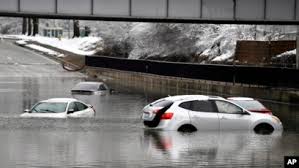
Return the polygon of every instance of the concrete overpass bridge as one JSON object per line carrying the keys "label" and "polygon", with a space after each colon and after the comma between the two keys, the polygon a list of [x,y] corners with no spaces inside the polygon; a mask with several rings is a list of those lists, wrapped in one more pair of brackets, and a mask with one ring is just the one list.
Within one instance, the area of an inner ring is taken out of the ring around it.
{"label": "concrete overpass bridge", "polygon": [[297,25],[299,22],[299,0],[0,0],[0,16],[27,17],[31,17],[63,19],[101,20],[114,21],[132,21],[155,22],[172,22],[195,23],[210,23],[243,24],[278,24]]}

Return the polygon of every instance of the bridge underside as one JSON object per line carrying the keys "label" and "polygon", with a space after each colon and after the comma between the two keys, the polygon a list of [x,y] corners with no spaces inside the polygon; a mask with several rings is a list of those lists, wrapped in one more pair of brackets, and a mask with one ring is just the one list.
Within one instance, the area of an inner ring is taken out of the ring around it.
{"label": "bridge underside", "polygon": [[299,0],[0,0],[0,16],[25,17],[33,17],[59,19],[101,20],[112,21],[130,21],[153,22],[168,22],[191,23],[203,23],[236,24],[272,24],[299,25]]}

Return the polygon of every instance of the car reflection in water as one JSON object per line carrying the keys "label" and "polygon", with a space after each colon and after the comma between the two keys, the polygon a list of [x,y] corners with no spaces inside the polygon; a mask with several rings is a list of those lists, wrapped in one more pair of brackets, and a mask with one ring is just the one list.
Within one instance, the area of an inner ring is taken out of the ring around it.
{"label": "car reflection in water", "polygon": [[[174,161],[182,160],[186,159],[190,160],[190,156],[194,156],[194,167],[202,166],[223,164],[223,167],[235,167],[232,165],[245,165],[250,166],[258,164],[267,164],[267,161],[270,162],[269,157],[271,155],[271,151],[277,146],[282,134],[282,132],[277,131],[270,135],[258,135],[251,131],[239,132],[240,131],[228,132],[205,132],[199,131],[192,133],[185,133],[174,131],[166,131],[144,130],[144,138],[142,143],[149,155],[158,159],[170,159]],[[276,157],[271,156],[272,159]]]}

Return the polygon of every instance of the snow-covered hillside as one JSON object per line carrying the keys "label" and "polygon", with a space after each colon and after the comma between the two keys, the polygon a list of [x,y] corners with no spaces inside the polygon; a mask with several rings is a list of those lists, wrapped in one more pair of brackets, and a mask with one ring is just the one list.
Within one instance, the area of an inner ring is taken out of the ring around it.
{"label": "snow-covered hillside", "polygon": [[22,25],[22,19],[18,18],[0,17],[0,34],[20,34],[22,30],[21,31],[22,27],[21,27]]}
{"label": "snow-covered hillside", "polygon": [[[244,25],[224,25],[202,24],[180,24],[158,23],[141,23],[119,22],[80,21],[80,26],[87,26],[91,27],[91,36],[100,38],[97,45],[94,41],[93,44],[94,51],[98,54],[119,57],[126,57],[130,59],[153,59],[177,61],[188,61],[201,63],[222,62],[230,61],[234,54],[237,39],[238,40],[291,40],[295,39],[296,30],[296,26],[266,26]],[[0,33],[5,34],[20,34],[21,30],[22,19],[4,18],[0,18]],[[40,27],[47,25],[55,25],[63,28],[65,32],[71,32],[72,28],[72,22],[64,20],[48,20],[40,19]],[[65,33],[64,37],[68,38],[69,34]],[[63,45],[58,45],[62,47]]]}

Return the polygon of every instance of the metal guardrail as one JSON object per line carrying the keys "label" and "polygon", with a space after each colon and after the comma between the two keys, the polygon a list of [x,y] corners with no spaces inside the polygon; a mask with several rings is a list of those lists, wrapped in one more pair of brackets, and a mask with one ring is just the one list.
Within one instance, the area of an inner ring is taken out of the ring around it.
{"label": "metal guardrail", "polygon": [[270,87],[289,88],[299,88],[299,70],[295,69],[288,68],[266,67],[240,66],[242,65],[213,65],[189,63],[167,62],[160,61],[140,60],[132,60],[123,58],[119,58],[100,56],[86,56],[85,62],[87,66],[98,67],[137,72],[148,73],[159,75],[189,78],[206,80],[226,82],[246,84],[253,85],[258,85]]}

